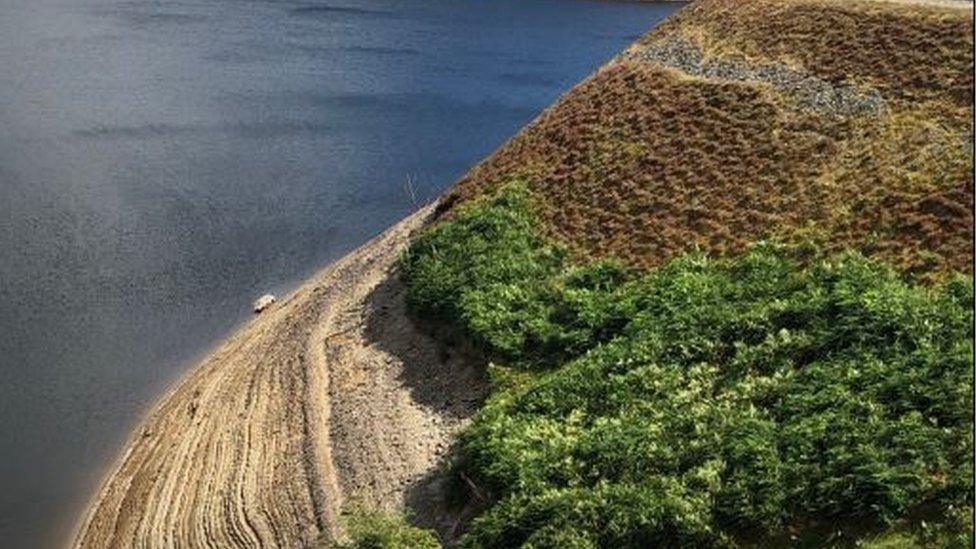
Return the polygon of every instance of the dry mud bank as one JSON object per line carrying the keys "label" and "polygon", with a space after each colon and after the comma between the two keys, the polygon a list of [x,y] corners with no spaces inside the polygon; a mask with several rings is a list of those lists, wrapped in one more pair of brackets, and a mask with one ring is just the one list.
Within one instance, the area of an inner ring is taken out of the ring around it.
{"label": "dry mud bank", "polygon": [[430,210],[422,210],[402,221],[383,234],[312,278],[293,294],[243,327],[161,399],[132,437],[90,508],[74,543],[78,547],[296,547],[316,545],[336,532],[337,518],[346,502],[393,508],[408,503],[432,524],[437,520],[438,501],[426,497],[452,436],[473,410],[484,386],[475,370],[459,366],[405,318],[396,277],[388,277],[410,233],[422,224]]}

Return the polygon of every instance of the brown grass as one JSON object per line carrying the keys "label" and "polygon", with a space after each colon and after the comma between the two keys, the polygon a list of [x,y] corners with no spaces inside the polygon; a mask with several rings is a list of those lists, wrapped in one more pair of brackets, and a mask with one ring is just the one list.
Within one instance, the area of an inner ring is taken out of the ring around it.
{"label": "brown grass", "polygon": [[827,251],[856,248],[923,275],[972,270],[972,18],[966,11],[884,4],[770,0],[702,0],[640,41],[645,43],[678,35],[699,45],[706,55],[784,64],[818,77],[878,89],[888,106],[881,116],[840,116],[810,112],[764,83],[697,78],[650,62],[621,58],[582,83],[504,146],[461,179],[443,201],[442,213],[516,175],[527,179],[541,203],[549,232],[585,258],[617,256],[636,266],[653,267],[674,254],[697,247],[719,254],[735,253],[756,240],[773,237],[793,244],[814,243]]}
{"label": "brown grass", "polygon": [[740,53],[755,59],[782,61],[802,68],[814,75],[832,81],[854,81],[877,88],[890,101],[916,103],[920,101],[935,100],[967,108],[973,103],[973,19],[967,11],[952,8],[867,1],[781,0],[705,0],[697,2],[667,23],[667,27],[645,36],[643,42],[674,31],[700,37],[706,49],[727,54]]}

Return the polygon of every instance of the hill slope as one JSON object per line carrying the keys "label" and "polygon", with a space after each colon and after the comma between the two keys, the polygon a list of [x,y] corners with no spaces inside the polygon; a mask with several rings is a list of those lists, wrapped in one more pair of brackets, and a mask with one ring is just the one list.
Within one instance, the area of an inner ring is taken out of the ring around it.
{"label": "hill slope", "polygon": [[700,0],[648,34],[596,74],[582,83],[504,146],[465,176],[442,202],[441,212],[491,189],[511,175],[525,178],[542,204],[549,233],[584,257],[616,256],[646,268],[694,247],[723,254],[740,251],[756,239],[775,237],[790,243],[813,243],[828,251],[855,248],[892,262],[905,270],[932,273],[972,269],[973,20],[969,9],[862,1],[800,0]]}
{"label": "hill slope", "polygon": [[492,364],[492,394],[462,436],[456,470],[463,473],[469,502],[479,512],[459,542],[464,547],[833,546],[967,546],[972,544],[972,281],[973,261],[973,19],[970,7],[941,3],[814,0],[699,0],[641,39],[569,93],[458,182],[439,202],[435,224],[412,242],[403,263],[409,309],[420,319],[439,321],[482,349]]}

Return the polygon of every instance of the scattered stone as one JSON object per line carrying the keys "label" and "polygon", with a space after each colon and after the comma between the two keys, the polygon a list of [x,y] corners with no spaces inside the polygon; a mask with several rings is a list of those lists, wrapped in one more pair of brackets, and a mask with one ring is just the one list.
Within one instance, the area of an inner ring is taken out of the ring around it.
{"label": "scattered stone", "polygon": [[672,38],[666,40],[629,49],[620,56],[624,59],[654,62],[702,78],[741,82],[748,81],[766,83],[780,92],[794,97],[801,109],[807,109],[822,114],[838,116],[878,116],[885,111],[885,101],[876,89],[862,90],[852,85],[840,83],[835,84],[781,64],[768,64],[754,65],[742,59],[705,58],[698,46],[683,38]]}

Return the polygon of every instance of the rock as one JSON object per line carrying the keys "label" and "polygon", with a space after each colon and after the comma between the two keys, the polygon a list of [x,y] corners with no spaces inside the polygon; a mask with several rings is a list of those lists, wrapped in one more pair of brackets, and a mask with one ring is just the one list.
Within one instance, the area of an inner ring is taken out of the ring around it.
{"label": "rock", "polygon": [[253,305],[253,310],[255,314],[259,314],[276,302],[276,298],[271,294],[265,294],[256,300]]}
{"label": "rock", "polygon": [[683,71],[689,75],[718,80],[760,82],[768,84],[780,92],[794,96],[802,109],[809,109],[822,114],[846,117],[863,115],[880,116],[886,109],[885,100],[875,88],[862,90],[850,84],[830,82],[781,64],[754,65],[743,60],[717,57],[706,58],[697,45],[683,38],[676,38],[629,49],[621,57],[627,59],[656,63]]}

